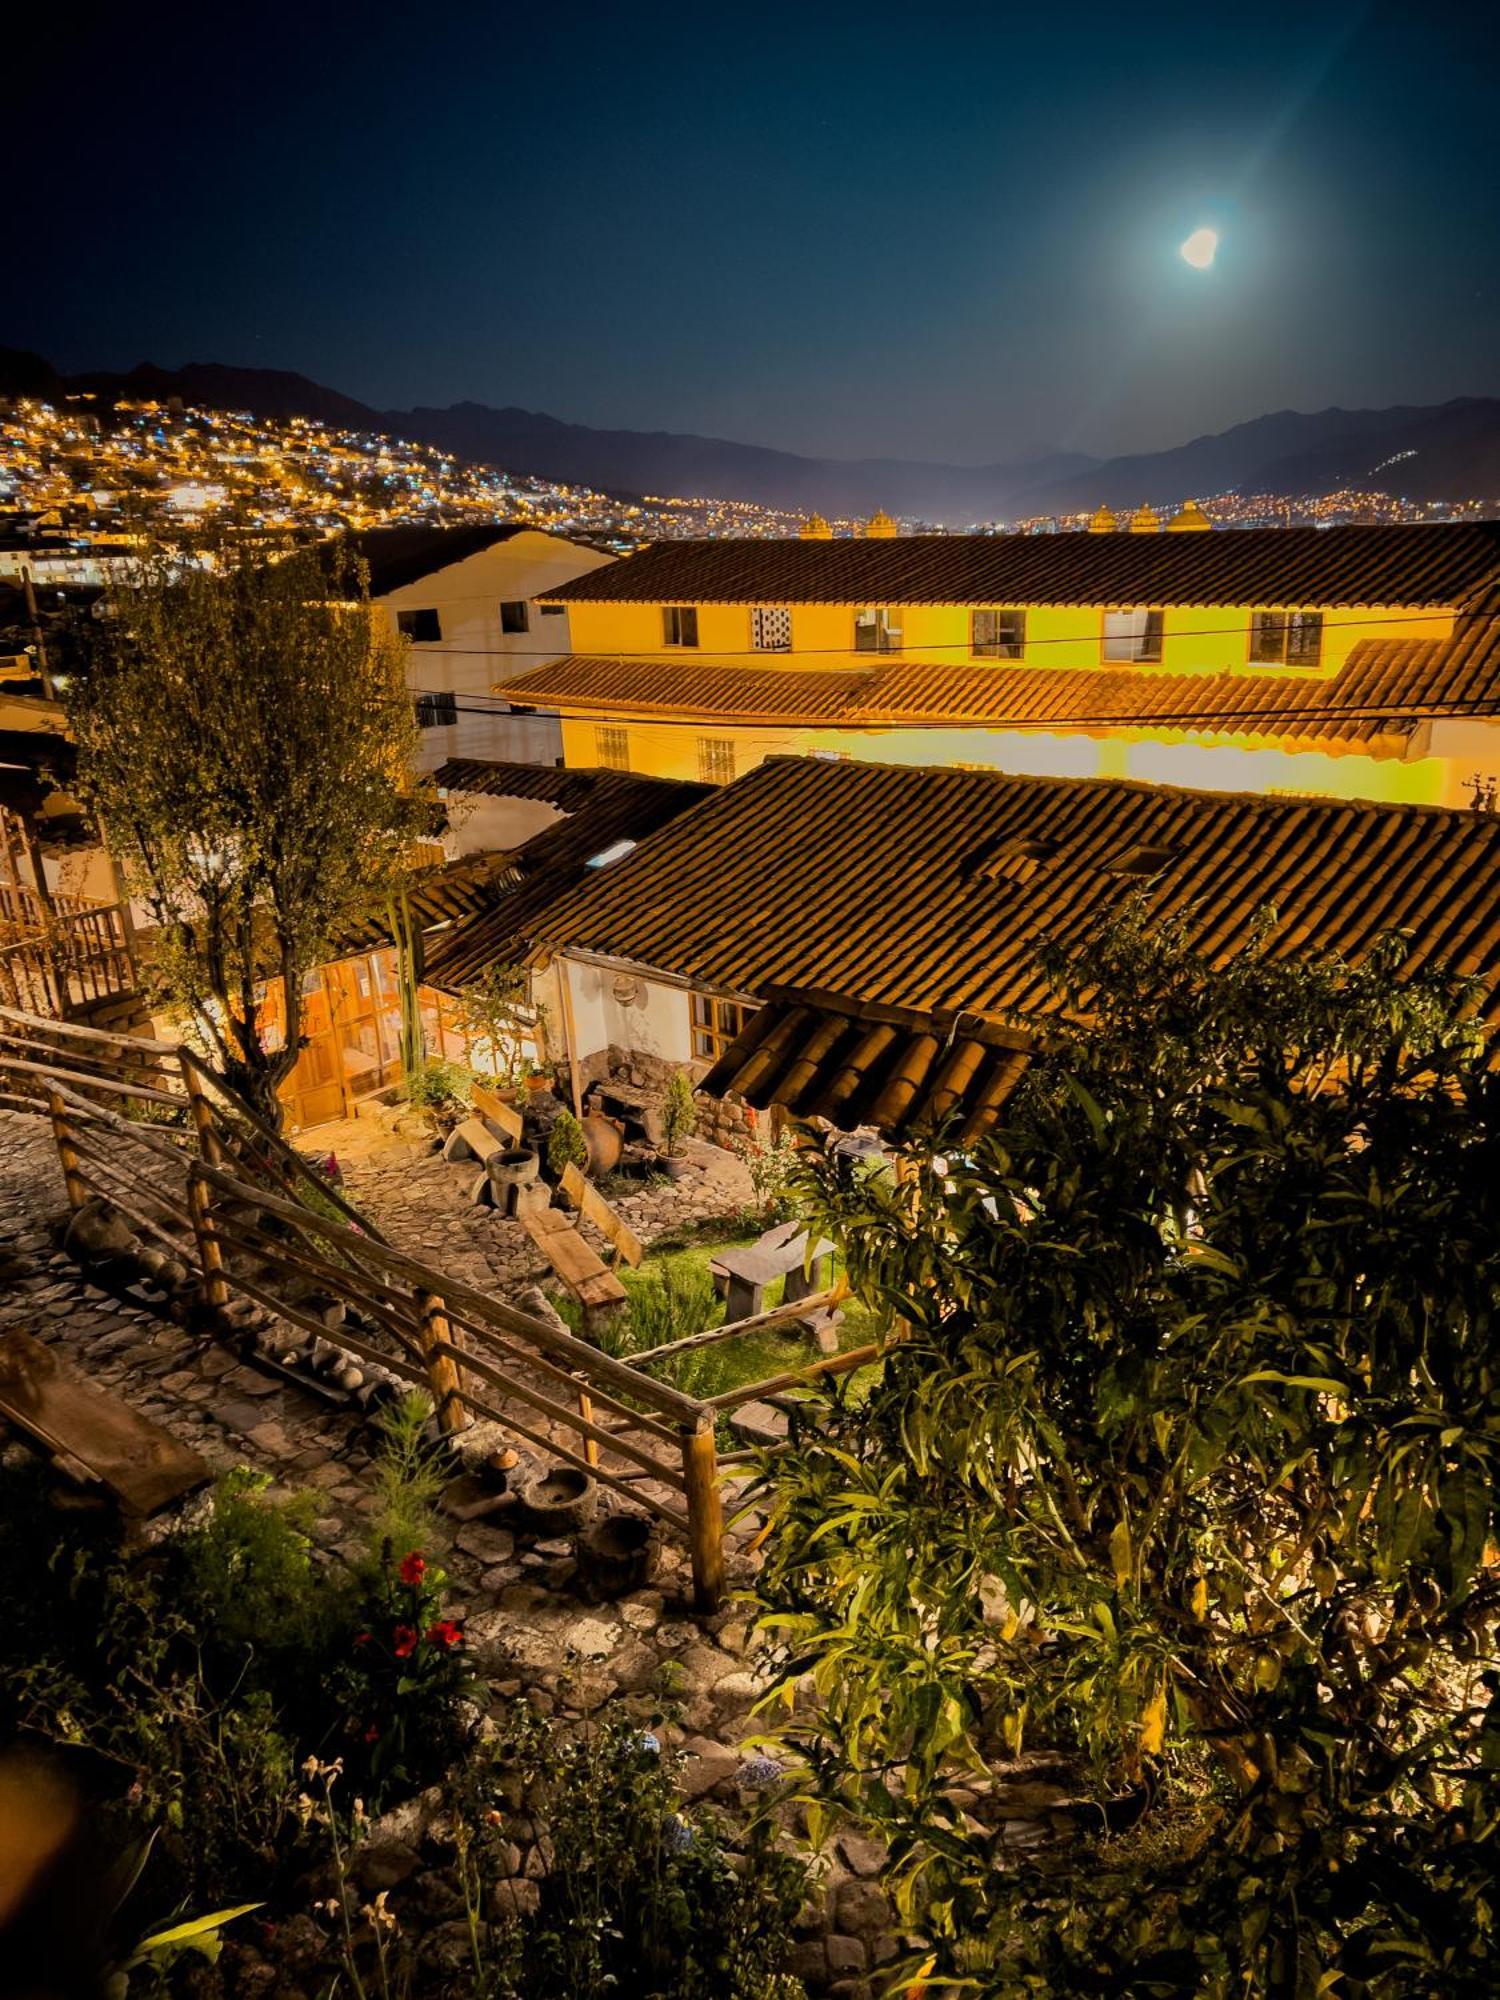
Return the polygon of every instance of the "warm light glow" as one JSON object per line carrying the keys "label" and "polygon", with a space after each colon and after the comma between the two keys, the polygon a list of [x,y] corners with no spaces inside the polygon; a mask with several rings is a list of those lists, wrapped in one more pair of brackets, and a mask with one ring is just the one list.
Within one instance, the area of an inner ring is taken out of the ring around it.
{"label": "warm light glow", "polygon": [[1203,227],[1193,231],[1180,247],[1180,255],[1193,268],[1202,270],[1210,268],[1214,263],[1219,241],[1218,233],[1211,228]]}

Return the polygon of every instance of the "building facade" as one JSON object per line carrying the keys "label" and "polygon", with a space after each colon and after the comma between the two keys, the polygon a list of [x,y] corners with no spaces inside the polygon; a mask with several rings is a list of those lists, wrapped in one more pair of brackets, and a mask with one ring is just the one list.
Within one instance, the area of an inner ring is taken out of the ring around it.
{"label": "building facade", "polygon": [[1110,532],[1048,536],[931,536],[664,543],[556,589],[550,602],[568,611],[572,651],[507,683],[506,695],[559,711],[564,761],[723,784],[774,754],[798,753],[1063,776],[1119,777],[1236,790],[1462,805],[1482,799],[1500,774],[1500,523],[1464,523],[1204,532]]}
{"label": "building facade", "polygon": [[352,539],[369,569],[371,598],[409,644],[408,677],[422,730],[418,768],[430,772],[451,758],[497,758],[534,764],[557,764],[564,757],[559,724],[553,715],[509,713],[497,694],[511,679],[570,652],[569,615],[564,606],[545,599],[559,587],[614,560],[597,549],[531,528],[492,524],[450,528],[375,529]]}

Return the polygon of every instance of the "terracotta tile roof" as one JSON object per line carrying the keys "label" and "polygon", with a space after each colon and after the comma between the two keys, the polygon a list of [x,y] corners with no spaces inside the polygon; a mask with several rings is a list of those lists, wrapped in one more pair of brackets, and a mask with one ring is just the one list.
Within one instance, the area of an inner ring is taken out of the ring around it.
{"label": "terracotta tile roof", "polygon": [[570,655],[531,671],[506,684],[506,699],[514,706],[533,703],[628,714],[682,713],[755,722],[823,722],[840,719],[878,684],[879,672],[856,668],[760,668],[717,659],[624,659]]}
{"label": "terracotta tile roof", "polygon": [[1279,912],[1278,950],[1361,953],[1379,932],[1398,926],[1415,938],[1414,965],[1442,959],[1488,983],[1487,1018],[1500,1021],[1500,818],[1449,809],[1198,792],[1098,780],[1065,780],[789,757],[769,760],[561,899],[531,930],[540,947],[599,953],[753,1001],[791,996],[806,1004],[920,1024],[935,1017],[971,1034],[987,1025],[1031,1029],[1059,1004],[1033,964],[1034,944],[1044,933],[1065,945],[1081,937],[1097,914],[1137,890],[1161,913],[1186,913],[1199,946],[1223,958],[1237,949],[1256,910],[1270,902]]}
{"label": "terracotta tile roof", "polygon": [[1469,522],[1315,528],[1227,530],[1196,534],[927,535],[884,539],[696,540],[660,543],[571,581],[549,594],[555,602],[841,603],[1037,605],[1095,604],[1320,606],[1473,604],[1485,609],[1500,587],[1500,522]]}
{"label": "terracotta tile roof", "polygon": [[[579,810],[602,786],[608,789],[620,774],[601,768],[563,768],[559,766],[540,766],[500,760],[448,759],[435,771],[433,780],[440,788],[495,797],[532,799],[552,804],[565,814]],[[668,781],[640,780],[644,784]]]}
{"label": "terracotta tile roof", "polygon": [[581,712],[596,711],[616,716],[687,714],[717,721],[873,728],[912,722],[984,722],[999,727],[1094,730],[1151,725],[1194,732],[1347,743],[1400,753],[1406,736],[1424,719],[1441,715],[1500,715],[1500,618],[1465,617],[1448,641],[1387,637],[1359,641],[1333,676],[1243,672],[1164,672],[1145,667],[1076,669],[1010,664],[894,659],[869,668],[753,668],[715,658],[628,660],[569,655],[507,685],[507,693]]}
{"label": "terracotta tile roof", "polygon": [[499,863],[492,890],[480,907],[427,941],[424,975],[427,983],[452,992],[471,982],[491,964],[511,964],[523,955],[531,927],[586,875],[590,860],[623,839],[642,841],[709,795],[712,787],[610,771],[575,774],[593,781],[561,820],[542,830],[511,855],[488,858]]}
{"label": "terracotta tile roof", "polygon": [[1020,1036],[950,1034],[936,1021],[914,1027],[789,1000],[767,1004],[752,1015],[744,1030],[702,1081],[702,1088],[715,1095],[734,1094],[760,1110],[777,1103],[801,1118],[821,1117],[845,1131],[870,1124],[893,1138],[924,1128],[951,1127],[960,1143],[970,1143],[992,1124],[1026,1069],[1028,1055]]}
{"label": "terracotta tile roof", "polygon": [[370,596],[380,597],[401,589],[527,531],[529,523],[475,523],[449,527],[435,527],[417,524],[358,531],[347,538],[349,547],[368,565]]}

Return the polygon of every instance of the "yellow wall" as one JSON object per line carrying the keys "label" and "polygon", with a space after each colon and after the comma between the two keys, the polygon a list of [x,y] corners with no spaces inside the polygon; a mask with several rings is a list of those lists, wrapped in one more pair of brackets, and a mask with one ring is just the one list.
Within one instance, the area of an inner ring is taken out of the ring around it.
{"label": "yellow wall", "polygon": [[[697,736],[727,738],[735,743],[735,775],[742,775],[770,754],[820,754],[895,763],[964,766],[1031,775],[1122,778],[1200,788],[1464,806],[1473,803],[1467,780],[1474,774],[1500,776],[1500,724],[1466,724],[1461,743],[1415,741],[1409,758],[1252,744],[1224,737],[1195,737],[1179,731],[1120,730],[1102,738],[1081,733],[983,729],[755,730],[708,722],[679,725],[643,722],[627,724],[631,769],[645,775],[697,780]],[[563,721],[565,761],[573,769],[597,762],[593,722]]]}
{"label": "yellow wall", "polygon": [[[755,666],[870,664],[878,655],[856,653],[852,639],[856,606],[799,604],[792,606],[792,649],[789,653],[755,652],[751,644],[751,606],[702,604],[698,607],[698,648],[664,648],[661,605],[580,602],[569,606],[572,649],[579,654],[657,655],[672,658],[739,656]],[[1266,671],[1248,663],[1250,621],[1254,607],[1168,607],[1165,613],[1162,667],[1184,671]],[[1336,673],[1355,644],[1370,638],[1437,639],[1450,635],[1452,614],[1389,607],[1326,610],[1320,670]],[[1101,665],[1103,607],[1027,607],[1026,665],[1091,668]],[[952,664],[969,661],[970,606],[891,606],[903,633],[902,658]],[[982,662],[1003,671],[1006,662]]]}

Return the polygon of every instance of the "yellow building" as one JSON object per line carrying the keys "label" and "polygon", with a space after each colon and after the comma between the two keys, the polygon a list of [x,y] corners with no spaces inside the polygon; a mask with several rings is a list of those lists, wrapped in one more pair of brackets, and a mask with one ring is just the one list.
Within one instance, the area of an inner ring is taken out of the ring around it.
{"label": "yellow building", "polygon": [[662,543],[557,588],[550,601],[568,608],[572,653],[507,683],[507,698],[561,714],[565,764],[725,783],[776,752],[1069,776],[1127,777],[1225,789],[1466,805],[1500,774],[1500,522],[1189,532],[1204,517],[1188,507],[1156,529],[1038,536],[878,536]]}

